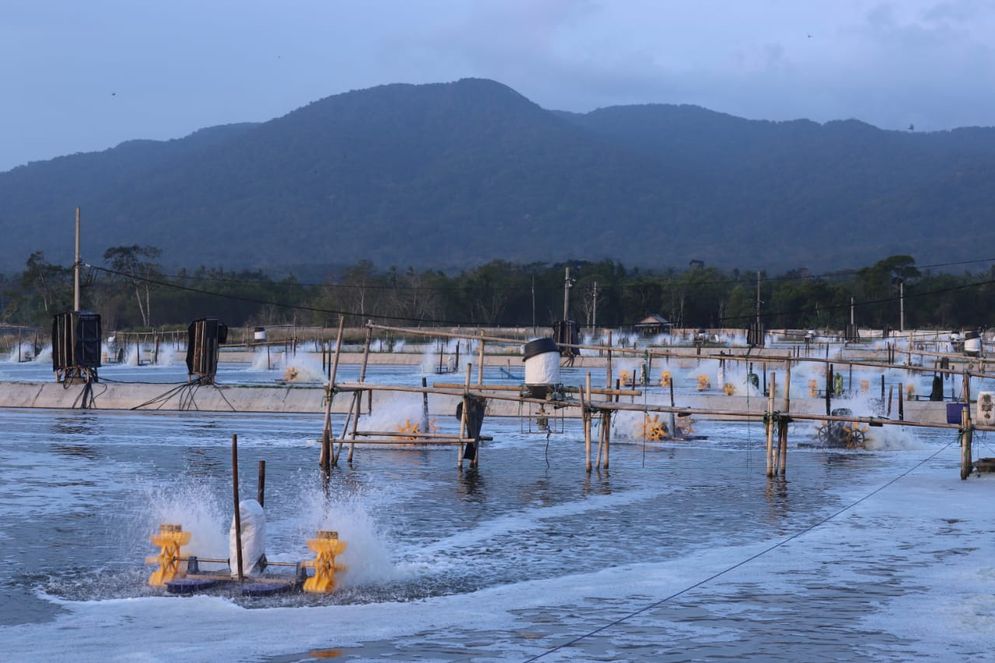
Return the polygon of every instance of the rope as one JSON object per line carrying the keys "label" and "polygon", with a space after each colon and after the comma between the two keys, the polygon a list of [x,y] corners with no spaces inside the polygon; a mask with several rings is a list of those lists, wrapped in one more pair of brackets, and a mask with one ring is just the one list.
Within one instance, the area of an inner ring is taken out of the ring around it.
{"label": "rope", "polygon": [[525,663],[534,661],[573,645],[646,612],[722,576],[727,574],[777,549],[819,527],[857,506],[913,472],[948,448],[953,442],[949,442],[931,455],[874,490],[828,516],[814,523],[752,555],[726,568],[687,587],[590,631],[527,659]]}

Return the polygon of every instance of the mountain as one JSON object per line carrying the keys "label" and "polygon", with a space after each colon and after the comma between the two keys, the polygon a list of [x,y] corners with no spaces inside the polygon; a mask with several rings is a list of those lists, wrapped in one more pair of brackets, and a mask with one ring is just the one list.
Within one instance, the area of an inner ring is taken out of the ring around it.
{"label": "mountain", "polygon": [[827,268],[865,263],[893,253],[911,253],[925,262],[978,257],[995,233],[985,222],[995,205],[995,129],[976,128],[930,133],[884,131],[859,122],[752,121],[691,106],[653,105],[610,107],[583,114],[545,110],[504,85],[489,80],[467,79],[448,84],[388,85],[327,97],[268,122],[214,127],[171,141],[129,141],[103,152],[71,155],[0,172],[0,271],[19,269],[30,252],[41,248],[51,260],[70,262],[72,208],[84,209],[84,258],[96,263],[106,246],[138,243],[160,246],[166,264],[264,267],[352,263],[365,257],[381,265],[455,267],[501,258],[522,261],[611,258],[647,266],[684,266],[692,257],[723,266]]}

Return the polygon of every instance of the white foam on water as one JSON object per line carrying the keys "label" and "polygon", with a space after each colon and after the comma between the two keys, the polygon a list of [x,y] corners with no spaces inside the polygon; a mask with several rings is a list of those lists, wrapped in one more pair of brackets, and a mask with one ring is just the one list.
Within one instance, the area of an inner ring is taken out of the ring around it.
{"label": "white foam on water", "polygon": [[676,491],[677,489],[662,488],[657,490],[633,490],[610,495],[597,495],[574,501],[550,506],[532,507],[478,523],[472,527],[425,546],[412,558],[434,557],[442,553],[499,537],[514,532],[527,531],[542,526],[544,521],[622,506],[652,499],[661,495]]}
{"label": "white foam on water", "polygon": [[883,426],[881,427],[869,427],[866,432],[864,448],[873,451],[889,451],[924,450],[930,447],[919,440],[913,429],[894,426]]}

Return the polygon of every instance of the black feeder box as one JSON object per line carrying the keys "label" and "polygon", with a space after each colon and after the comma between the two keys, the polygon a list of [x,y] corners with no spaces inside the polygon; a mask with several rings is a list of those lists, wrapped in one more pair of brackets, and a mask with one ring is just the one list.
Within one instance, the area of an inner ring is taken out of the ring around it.
{"label": "black feeder box", "polygon": [[572,320],[562,320],[556,322],[553,327],[554,335],[554,339],[559,348],[560,353],[562,357],[572,358],[579,355],[579,349],[574,347],[569,346],[579,345],[579,327],[578,323]]}
{"label": "black feeder box", "polygon": [[215,319],[209,317],[192,321],[188,328],[186,363],[191,381],[208,384],[214,382],[217,370],[220,345],[227,342],[228,326]]}
{"label": "black feeder box", "polygon": [[747,344],[751,347],[764,347],[765,335],[765,330],[762,323],[752,323],[747,330]]}
{"label": "black feeder box", "polygon": [[91,381],[97,381],[97,370],[101,365],[101,316],[95,313],[70,311],[53,316],[52,329],[52,354],[53,368],[59,382],[75,378],[87,378]]}

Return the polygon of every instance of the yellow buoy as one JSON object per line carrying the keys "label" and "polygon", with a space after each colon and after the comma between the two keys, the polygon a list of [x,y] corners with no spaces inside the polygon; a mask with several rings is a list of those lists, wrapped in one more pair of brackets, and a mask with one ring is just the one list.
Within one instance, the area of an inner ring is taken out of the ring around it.
{"label": "yellow buoy", "polygon": [[736,391],[736,386],[732,383],[728,383],[728,382],[723,385],[723,391],[725,395],[730,396],[734,395]]}
{"label": "yellow buoy", "polygon": [[148,582],[150,586],[160,587],[177,577],[182,577],[185,573],[180,569],[181,555],[181,547],[189,543],[191,538],[191,532],[184,532],[181,525],[175,524],[161,524],[158,533],[151,537],[152,544],[160,547],[159,555],[147,558],[147,562],[158,564],[157,568],[150,577]]}
{"label": "yellow buoy", "polygon": [[660,383],[661,387],[671,387],[672,376],[670,370],[665,370],[661,372]]}
{"label": "yellow buoy", "polygon": [[335,563],[335,557],[343,552],[346,547],[346,543],[338,539],[338,533],[334,531],[319,531],[316,538],[307,541],[307,545],[316,555],[315,559],[305,564],[314,569],[314,575],[306,579],[303,586],[304,591],[315,593],[327,593],[334,590],[336,584],[335,573],[345,571],[345,567]]}
{"label": "yellow buoy", "polygon": [[697,391],[704,391],[711,388],[711,384],[709,379],[707,375],[699,375],[697,378]]}

